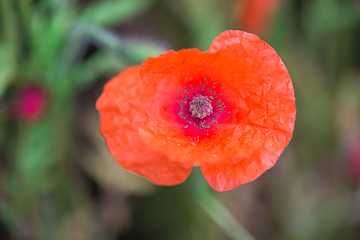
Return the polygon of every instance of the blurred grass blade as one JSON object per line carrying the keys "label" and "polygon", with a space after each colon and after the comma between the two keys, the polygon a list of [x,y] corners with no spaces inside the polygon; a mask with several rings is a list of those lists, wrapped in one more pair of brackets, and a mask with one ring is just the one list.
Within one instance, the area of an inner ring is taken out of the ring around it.
{"label": "blurred grass blade", "polygon": [[1,0],[0,3],[0,19],[1,23],[0,28],[0,36],[5,43],[9,49],[9,50],[16,60],[20,60],[20,44],[21,40],[19,37],[18,25],[19,23],[17,18],[16,17],[16,9],[12,1],[10,0]]}
{"label": "blurred grass blade", "polygon": [[[183,1],[167,1],[167,3],[171,5],[175,12],[182,18],[184,22],[190,30],[190,35],[196,47],[202,50],[207,50],[213,39],[222,32],[230,28],[228,21],[229,17],[226,13],[228,13],[231,9],[230,1],[206,0],[200,0],[196,1],[192,0],[185,0]],[[186,9],[185,11],[181,9]]]}
{"label": "blurred grass blade", "polygon": [[204,188],[199,190],[198,194],[196,199],[199,205],[224,231],[231,239],[238,240],[256,240],[253,236],[245,230],[235,218],[224,206],[219,200],[209,193],[211,192]]}
{"label": "blurred grass blade", "polygon": [[46,79],[53,82],[56,80],[52,78],[53,73],[58,67],[59,58],[64,44],[67,40],[68,34],[73,24],[75,16],[75,10],[72,8],[64,8],[66,7],[57,8],[52,13],[51,18],[45,13],[51,10],[50,6],[42,5],[42,8],[36,8],[32,17],[30,33],[32,60],[38,68],[42,68]]}
{"label": "blurred grass blade", "polygon": [[0,3],[0,97],[2,96],[8,85],[13,79],[17,69],[16,69],[20,60],[20,44],[19,33],[17,27],[18,22],[15,16],[15,11],[14,6],[12,2],[8,0],[1,0]]}
{"label": "blurred grass blade", "polygon": [[121,60],[115,56],[104,52],[101,52],[96,54],[86,61],[78,65],[75,69],[71,74],[71,79],[74,79],[76,83],[76,88],[81,88],[86,86],[96,80],[101,75],[107,72],[111,72],[112,69],[116,69],[115,71],[117,72],[125,67]]}
{"label": "blurred grass blade", "polygon": [[153,1],[151,0],[108,0],[110,1],[95,2],[89,5],[84,11],[80,17],[79,21],[83,22],[88,23],[105,26],[108,26],[115,23],[120,23],[125,21],[137,15],[149,7]]}
{"label": "blurred grass blade", "polygon": [[159,44],[149,41],[145,41],[142,39],[137,39],[121,38],[114,34],[110,32],[95,26],[90,25],[86,25],[81,28],[86,32],[86,35],[93,39],[104,47],[117,55],[121,58],[127,60],[131,64],[139,64],[147,58],[151,56],[156,56],[163,52],[167,50],[167,49]]}
{"label": "blurred grass blade", "polygon": [[9,84],[13,78],[15,74],[15,61],[14,56],[10,54],[8,50],[4,46],[0,45],[0,98],[4,93],[4,92]]}
{"label": "blurred grass blade", "polygon": [[10,230],[15,230],[18,223],[18,217],[19,217],[12,205],[7,203],[4,201],[0,201],[0,218],[3,224]]}

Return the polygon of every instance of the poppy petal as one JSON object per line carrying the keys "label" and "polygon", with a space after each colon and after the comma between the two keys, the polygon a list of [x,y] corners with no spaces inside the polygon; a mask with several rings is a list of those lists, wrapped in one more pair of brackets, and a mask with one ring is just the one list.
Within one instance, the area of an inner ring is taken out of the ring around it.
{"label": "poppy petal", "polygon": [[[263,45],[268,45],[266,42],[262,41],[259,37],[254,34],[242,31],[236,30],[229,30],[222,33],[214,39],[209,48],[209,52],[215,52],[223,49],[230,48],[236,49],[240,46],[244,47],[247,51],[252,50],[250,53],[254,54],[254,51],[262,50],[263,46],[259,48],[259,44],[265,46]],[[254,56],[259,57],[259,53]]]}
{"label": "poppy petal", "polygon": [[[220,192],[227,191],[246,183],[253,181],[269,169],[274,166],[278,158],[283,151],[279,149],[274,153],[271,148],[264,147],[259,151],[256,152],[251,156],[247,158],[233,160],[237,163],[228,163],[213,165],[205,165],[200,167],[203,175],[206,180],[213,189]],[[283,148],[287,145],[283,145],[282,148]]]}
{"label": "poppy petal", "polygon": [[150,147],[143,143],[138,134],[138,129],[142,122],[147,121],[147,116],[145,109],[151,105],[152,93],[143,84],[139,76],[139,71],[140,67],[130,67],[111,80],[105,85],[103,92],[96,103],[96,107],[100,113],[100,117],[101,125],[100,130],[105,139],[110,152],[116,160],[122,167],[147,178],[152,182],[161,185],[173,185],[181,183],[187,178],[191,171],[193,165],[173,162],[161,153],[154,152]]}

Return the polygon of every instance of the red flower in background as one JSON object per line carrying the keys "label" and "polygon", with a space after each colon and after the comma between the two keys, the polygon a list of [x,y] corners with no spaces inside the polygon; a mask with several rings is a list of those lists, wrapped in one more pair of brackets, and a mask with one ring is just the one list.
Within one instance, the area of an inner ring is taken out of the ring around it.
{"label": "red flower in background", "polygon": [[45,108],[46,104],[46,94],[44,90],[40,87],[36,85],[31,85],[23,86],[17,94],[16,98],[11,107],[12,115],[27,122],[32,122],[38,120],[42,114]]}
{"label": "red flower in background", "polygon": [[258,34],[264,35],[268,33],[271,24],[274,16],[277,11],[281,5],[282,0],[239,0],[236,9],[237,13],[236,14],[237,22],[244,30],[252,32]]}
{"label": "red flower in background", "polygon": [[360,138],[358,138],[353,142],[351,143],[349,148],[348,155],[350,162],[349,161],[350,169],[350,170],[352,174],[356,179],[360,180]]}
{"label": "red flower in background", "polygon": [[149,58],[140,66],[128,68],[107,83],[102,94],[95,105],[100,113],[101,126],[100,130],[105,139],[110,152],[121,166],[147,178],[154,183],[162,185],[174,185],[183,182],[190,173],[193,166],[200,166],[203,176],[216,191],[225,191],[254,180],[264,172],[275,164],[278,158],[291,139],[295,120],[295,101],[294,92],[290,77],[283,62],[275,50],[255,35],[240,31],[226,31],[215,39],[206,53],[196,49],[187,49],[179,51],[169,51],[155,58]]}

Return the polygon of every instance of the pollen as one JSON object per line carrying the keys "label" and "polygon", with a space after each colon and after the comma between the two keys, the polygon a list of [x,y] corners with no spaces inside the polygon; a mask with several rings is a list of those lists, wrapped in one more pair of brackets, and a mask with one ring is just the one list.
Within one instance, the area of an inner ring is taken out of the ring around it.
{"label": "pollen", "polygon": [[181,95],[180,99],[177,101],[179,105],[179,109],[178,116],[185,122],[184,128],[192,131],[192,133],[201,134],[194,129],[201,131],[208,129],[214,124],[218,123],[222,115],[230,113],[228,112],[224,112],[226,106],[224,104],[220,98],[221,98],[220,88],[216,86],[216,83],[212,82],[208,82],[205,77],[204,81],[194,82],[189,85],[188,89],[185,89]]}
{"label": "pollen", "polygon": [[193,98],[189,105],[190,105],[190,108],[191,116],[194,117],[201,119],[203,119],[208,116],[213,112],[213,108],[211,104],[211,100],[206,96],[204,96],[199,94],[195,97],[193,97]]}

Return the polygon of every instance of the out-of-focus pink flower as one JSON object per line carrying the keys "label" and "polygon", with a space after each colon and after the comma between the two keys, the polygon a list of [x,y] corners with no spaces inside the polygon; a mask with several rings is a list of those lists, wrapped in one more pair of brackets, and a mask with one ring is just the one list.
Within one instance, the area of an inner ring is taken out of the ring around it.
{"label": "out-of-focus pink flower", "polygon": [[236,8],[237,13],[236,14],[236,21],[239,26],[244,30],[260,35],[265,35],[269,32],[271,25],[273,19],[283,0],[238,0]]}
{"label": "out-of-focus pink flower", "polygon": [[357,178],[360,182],[360,138],[358,138],[351,144],[349,150],[348,155],[350,162],[350,170],[356,179]]}
{"label": "out-of-focus pink flower", "polygon": [[44,111],[46,104],[46,94],[43,88],[36,85],[31,84],[23,87],[19,90],[11,107],[11,111],[13,116],[20,119],[28,122],[32,122],[38,120]]}

